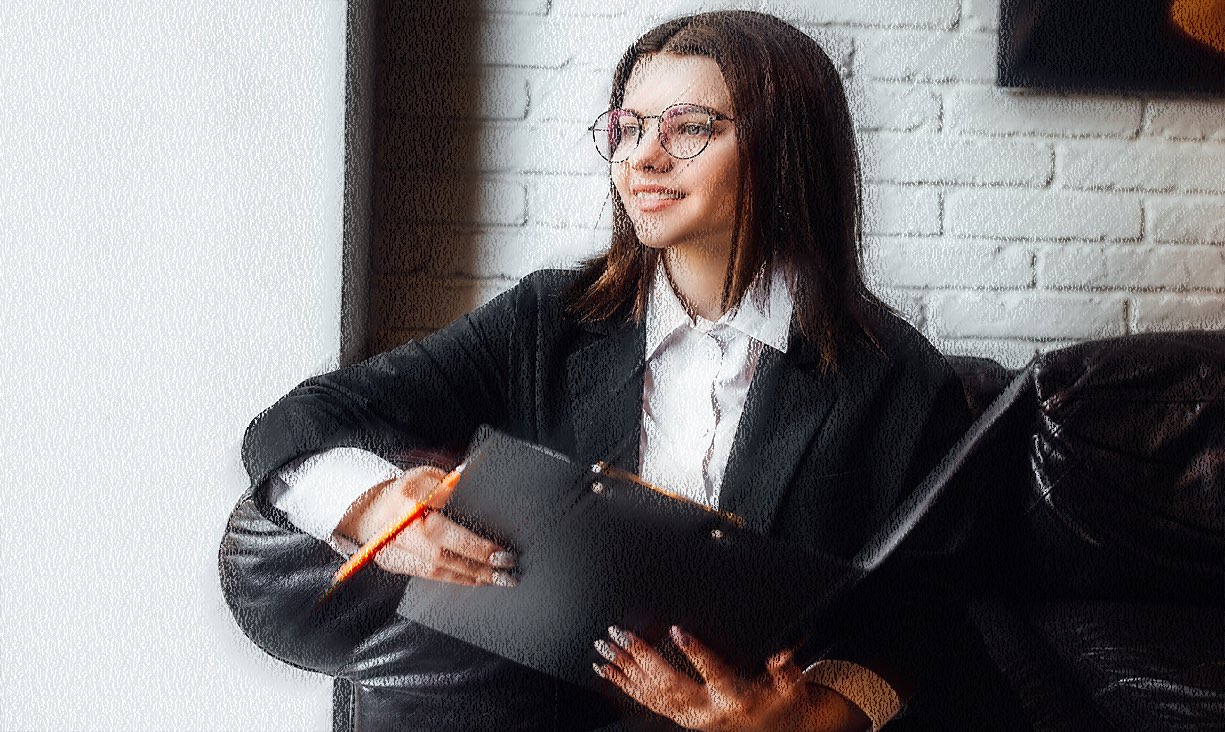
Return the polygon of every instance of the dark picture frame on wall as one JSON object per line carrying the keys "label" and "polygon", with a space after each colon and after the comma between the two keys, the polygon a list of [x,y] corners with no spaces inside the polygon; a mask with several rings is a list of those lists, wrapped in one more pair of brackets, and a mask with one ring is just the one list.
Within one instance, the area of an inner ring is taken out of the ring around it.
{"label": "dark picture frame on wall", "polygon": [[1148,92],[1193,93],[1225,97],[1225,0],[1001,0],[1001,6],[996,84],[1001,87],[1083,92]]}

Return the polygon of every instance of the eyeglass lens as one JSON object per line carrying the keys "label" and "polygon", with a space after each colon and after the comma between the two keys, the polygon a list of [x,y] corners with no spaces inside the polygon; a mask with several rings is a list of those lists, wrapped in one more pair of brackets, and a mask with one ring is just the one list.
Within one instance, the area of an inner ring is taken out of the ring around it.
{"label": "eyeglass lens", "polygon": [[[659,121],[659,137],[662,147],[672,156],[682,159],[691,158],[699,154],[709,142],[712,132],[711,113],[699,107],[678,106],[665,109]],[[629,158],[645,132],[643,119],[628,110],[612,109],[599,116],[592,129],[598,152],[609,162],[621,162]]]}

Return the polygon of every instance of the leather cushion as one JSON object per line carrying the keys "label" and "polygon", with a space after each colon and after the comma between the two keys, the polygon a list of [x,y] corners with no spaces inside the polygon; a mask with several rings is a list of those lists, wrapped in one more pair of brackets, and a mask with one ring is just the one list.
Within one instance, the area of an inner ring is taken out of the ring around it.
{"label": "leather cushion", "polygon": [[1038,411],[1029,444],[1030,477],[1025,543],[1040,583],[1057,594],[1104,599],[1167,598],[1220,604],[1225,591],[1225,333],[1188,332],[1144,335],[1092,342],[1046,354],[1032,371]]}

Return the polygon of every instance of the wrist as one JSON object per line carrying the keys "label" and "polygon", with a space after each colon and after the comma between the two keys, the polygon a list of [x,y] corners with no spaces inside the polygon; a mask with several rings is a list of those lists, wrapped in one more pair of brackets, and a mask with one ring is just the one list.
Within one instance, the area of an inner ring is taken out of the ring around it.
{"label": "wrist", "polygon": [[378,531],[377,520],[375,507],[380,497],[395,484],[397,480],[393,478],[377,484],[373,486],[352,503],[337,525],[335,533],[346,539],[358,544],[364,543],[365,539]]}
{"label": "wrist", "polygon": [[830,729],[839,732],[867,732],[873,728],[872,721],[861,708],[836,690],[818,683],[801,681],[804,687],[810,711],[805,715],[797,729]]}
{"label": "wrist", "polygon": [[870,669],[850,661],[831,659],[825,659],[815,663],[804,671],[803,678],[809,682],[830,689],[858,710],[870,723],[868,728],[874,732],[880,729],[899,712],[901,704],[901,698],[895,689],[882,677]]}

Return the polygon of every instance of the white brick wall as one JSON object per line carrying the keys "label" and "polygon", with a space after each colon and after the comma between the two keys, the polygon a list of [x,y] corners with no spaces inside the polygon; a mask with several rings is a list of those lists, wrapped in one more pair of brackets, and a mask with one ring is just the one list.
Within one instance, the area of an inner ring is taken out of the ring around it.
{"label": "white brick wall", "polygon": [[[440,99],[433,113],[475,126],[476,154],[454,153],[455,170],[402,172],[392,190],[421,205],[390,224],[391,230],[437,243],[429,252],[396,257],[376,287],[385,299],[415,298],[422,306],[417,319],[388,325],[398,338],[416,334],[468,309],[537,267],[569,265],[600,249],[608,236],[607,182],[585,128],[606,105],[613,65],[633,38],[660,20],[694,10],[739,7],[772,11],[819,39],[844,74],[864,158],[868,273],[876,289],[946,352],[987,355],[1017,366],[1035,352],[1087,339],[1153,330],[1225,327],[1225,100],[1129,95],[1069,95],[999,90],[993,83],[1000,0],[813,0],[789,2],[662,0],[592,3],[585,0],[486,0],[477,67],[454,71],[483,78],[476,100]],[[481,176],[475,209],[437,182],[444,176]],[[418,121],[397,118],[395,136],[412,134]]]}

